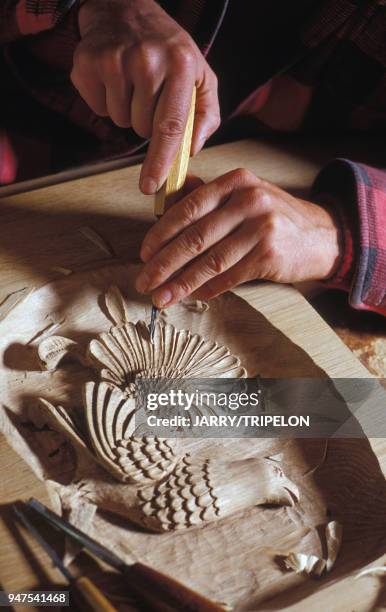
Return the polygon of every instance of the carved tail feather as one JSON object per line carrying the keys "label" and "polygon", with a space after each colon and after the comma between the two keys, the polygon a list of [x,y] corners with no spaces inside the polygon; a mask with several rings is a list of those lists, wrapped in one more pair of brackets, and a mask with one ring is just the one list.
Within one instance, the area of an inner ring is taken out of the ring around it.
{"label": "carved tail feather", "polygon": [[84,386],[84,402],[90,439],[97,459],[117,479],[124,482],[133,482],[143,485],[162,479],[172,471],[179,457],[174,453],[171,442],[150,436],[135,437],[135,416],[136,402],[134,398],[127,398],[119,389],[104,382],[99,383],[89,382]]}
{"label": "carved tail feather", "polygon": [[174,469],[179,459],[175,452],[171,443],[167,440],[161,439],[157,437],[136,437],[134,436],[129,439],[119,442],[116,449],[117,459],[121,468],[127,475],[130,481],[145,484],[153,483],[164,478]]}
{"label": "carved tail feather", "polygon": [[103,376],[122,388],[134,381],[136,376],[144,372],[154,372],[153,376],[157,378],[162,377],[171,378],[179,376],[190,378],[230,377],[237,378],[246,377],[246,370],[240,366],[239,358],[231,354],[228,348],[220,346],[215,342],[207,340],[196,334],[192,335],[189,331],[176,329],[172,324],[157,322],[155,328],[154,343],[150,342],[149,328],[142,320],[134,324],[130,322],[112,328],[110,332],[101,334],[89,344],[87,357],[98,369],[103,371]]}
{"label": "carved tail feather", "polygon": [[185,456],[177,465],[171,475],[165,480],[152,487],[147,487],[138,491],[138,503],[143,516],[141,522],[145,527],[158,532],[183,529],[196,526],[240,512],[255,505],[269,504],[289,505],[298,494],[297,486],[286,478],[281,469],[265,460],[251,459],[228,463],[218,463],[207,460],[199,464],[193,463],[189,456]]}

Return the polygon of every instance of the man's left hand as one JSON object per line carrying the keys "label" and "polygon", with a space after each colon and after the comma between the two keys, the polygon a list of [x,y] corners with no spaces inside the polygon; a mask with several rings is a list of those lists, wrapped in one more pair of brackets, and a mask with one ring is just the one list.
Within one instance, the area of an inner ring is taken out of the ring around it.
{"label": "man's left hand", "polygon": [[146,264],[138,277],[136,285],[138,292],[152,294],[153,303],[160,308],[170,306],[191,295],[199,300],[208,300],[244,282],[254,279],[262,279],[285,283],[326,279],[333,274],[340,256],[339,230],[333,214],[319,205],[296,198],[270,183],[257,177],[245,169],[238,169],[230,172],[205,185],[200,186],[170,208],[158,222],[149,230],[142,244],[141,257]]}

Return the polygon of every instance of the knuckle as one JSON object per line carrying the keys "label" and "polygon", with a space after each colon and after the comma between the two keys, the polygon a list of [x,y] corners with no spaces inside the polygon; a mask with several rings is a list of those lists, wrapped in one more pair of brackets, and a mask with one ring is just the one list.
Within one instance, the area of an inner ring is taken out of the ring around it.
{"label": "knuckle", "polygon": [[256,184],[256,183],[258,179],[257,178],[252,172],[245,168],[238,168],[232,171],[233,178],[239,183],[244,184]]}
{"label": "knuckle", "polygon": [[181,213],[183,222],[189,225],[197,218],[199,214],[200,206],[197,200],[192,197],[188,197],[181,208]]}
{"label": "knuckle", "polygon": [[185,125],[184,121],[181,117],[175,116],[175,117],[162,120],[158,125],[158,131],[161,136],[167,139],[174,139],[177,137],[181,136],[184,130]]}
{"label": "knuckle", "polygon": [[210,274],[213,273],[217,274],[221,274],[226,268],[226,261],[224,255],[218,252],[214,251],[208,254],[206,261],[206,266]]}
{"label": "knuckle", "polygon": [[191,46],[187,45],[179,45],[172,48],[171,54],[173,62],[180,68],[186,69],[191,67],[195,61],[195,55],[194,51]]}
{"label": "knuckle", "polygon": [[134,67],[140,69],[141,73],[144,78],[154,75],[155,70],[159,53],[157,49],[147,43],[139,43],[133,47],[130,54],[130,60]]}
{"label": "knuckle", "polygon": [[201,231],[197,226],[193,226],[184,231],[183,236],[182,235],[183,246],[191,255],[195,256],[202,252],[204,248],[205,241]]}
{"label": "knuckle", "polygon": [[272,211],[266,215],[265,225],[266,235],[270,237],[274,241],[281,228],[282,224],[282,220],[281,215],[274,211]]}
{"label": "knuckle", "polygon": [[155,283],[163,282],[161,281],[169,276],[170,266],[170,262],[164,257],[158,257],[157,262],[151,267],[149,271],[149,275]]}
{"label": "knuckle", "polygon": [[270,194],[263,188],[258,186],[248,188],[245,193],[248,204],[253,207],[256,212],[260,212],[264,210],[270,209],[272,203],[272,199]]}
{"label": "knuckle", "polygon": [[185,277],[183,275],[178,281],[178,285],[179,293],[183,295],[185,295],[189,294],[193,291],[194,287],[192,282]]}

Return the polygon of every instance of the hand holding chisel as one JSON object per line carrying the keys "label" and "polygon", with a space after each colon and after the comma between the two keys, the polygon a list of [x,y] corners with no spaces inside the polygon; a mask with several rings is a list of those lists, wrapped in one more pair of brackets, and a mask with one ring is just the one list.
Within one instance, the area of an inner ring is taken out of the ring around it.
{"label": "hand holding chisel", "polygon": [[[165,182],[161,188],[157,193],[155,198],[154,213],[157,217],[162,216],[166,209],[176,201],[180,195],[186,179],[190,155],[193,129],[195,111],[196,89],[194,86],[192,96],[192,101],[182,141],[176,157],[172,165],[168,176]],[[150,337],[152,343],[153,341],[158,310],[153,304],[152,309],[150,327]]]}

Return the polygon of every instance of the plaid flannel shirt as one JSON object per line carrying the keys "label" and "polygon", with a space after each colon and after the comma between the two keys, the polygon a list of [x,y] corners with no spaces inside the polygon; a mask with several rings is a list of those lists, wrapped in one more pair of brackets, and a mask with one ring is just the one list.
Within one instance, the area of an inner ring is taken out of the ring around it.
{"label": "plaid flannel shirt", "polygon": [[[307,10],[297,33],[296,45],[275,54],[267,80],[275,74],[288,74],[300,83],[313,86],[313,95],[302,124],[303,129],[338,129],[376,131],[386,131],[386,0],[302,0]],[[0,43],[3,47],[5,61],[23,88],[46,107],[66,116],[69,120],[94,134],[102,141],[114,143],[105,153],[111,155],[125,147],[127,152],[136,150],[140,142],[105,119],[96,118],[71,86],[68,77],[72,63],[72,55],[79,38],[77,27],[77,0],[0,0]],[[346,160],[334,160],[321,171],[311,193],[316,199],[323,194],[335,194],[342,228],[343,255],[337,271],[329,284],[349,291],[351,304],[357,308],[372,309],[386,316],[386,169],[376,169]],[[204,53],[208,52],[221,24],[228,2],[224,0],[164,0],[161,4],[191,33]],[[0,130],[0,184],[14,179],[17,160],[5,132]]]}

